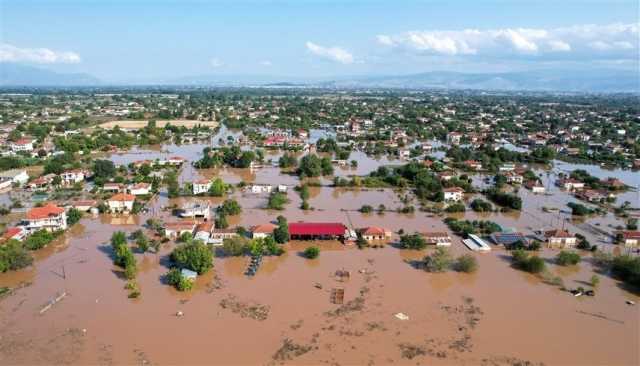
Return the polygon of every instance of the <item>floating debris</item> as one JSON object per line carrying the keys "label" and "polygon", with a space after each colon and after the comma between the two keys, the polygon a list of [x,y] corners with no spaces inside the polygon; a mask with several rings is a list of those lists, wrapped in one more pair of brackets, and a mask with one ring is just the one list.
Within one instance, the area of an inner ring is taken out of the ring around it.
{"label": "floating debris", "polygon": [[403,313],[399,312],[400,313],[396,313],[394,316],[400,320],[409,320],[409,316]]}

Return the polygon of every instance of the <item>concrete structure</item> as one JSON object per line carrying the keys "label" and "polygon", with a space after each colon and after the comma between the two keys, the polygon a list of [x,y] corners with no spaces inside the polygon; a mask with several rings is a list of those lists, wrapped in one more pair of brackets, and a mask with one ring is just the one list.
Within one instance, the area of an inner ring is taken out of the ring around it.
{"label": "concrete structure", "polygon": [[624,231],[620,234],[622,234],[622,243],[626,247],[639,247],[640,245],[640,231]]}
{"label": "concrete structure", "polygon": [[179,237],[185,233],[193,234],[197,224],[195,221],[178,221],[176,222],[171,222],[165,223],[163,227],[165,236],[173,238]]}
{"label": "concrete structure", "polygon": [[349,234],[346,226],[340,223],[301,222],[289,223],[288,229],[289,229],[290,240],[333,240],[342,239]]}

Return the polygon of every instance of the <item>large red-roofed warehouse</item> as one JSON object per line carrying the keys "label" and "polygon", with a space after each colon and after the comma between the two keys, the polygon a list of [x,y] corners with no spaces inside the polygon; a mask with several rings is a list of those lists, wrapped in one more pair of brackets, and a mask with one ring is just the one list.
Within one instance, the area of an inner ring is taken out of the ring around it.
{"label": "large red-roofed warehouse", "polygon": [[288,226],[290,238],[292,240],[317,240],[315,239],[328,240],[339,239],[344,238],[347,228],[346,226],[340,223],[302,222],[295,223],[290,223]]}

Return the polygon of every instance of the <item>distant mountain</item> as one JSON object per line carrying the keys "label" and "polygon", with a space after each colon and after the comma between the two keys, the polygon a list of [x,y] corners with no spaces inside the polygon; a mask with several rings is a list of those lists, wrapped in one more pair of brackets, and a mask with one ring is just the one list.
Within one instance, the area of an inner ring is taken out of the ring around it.
{"label": "distant mountain", "polygon": [[80,73],[60,73],[35,67],[12,63],[0,63],[0,86],[94,86],[103,84],[100,80],[88,74]]}
{"label": "distant mountain", "polygon": [[550,70],[548,71],[539,71],[504,73],[467,73],[445,72],[431,72],[407,75],[346,78],[324,83],[323,86],[339,88],[361,87],[390,88],[410,88],[415,89],[430,88],[516,91],[520,90],[537,91],[592,92],[640,92],[640,73],[631,71],[613,70],[573,71]]}
{"label": "distant mountain", "polygon": [[572,70],[544,70],[504,73],[465,73],[438,71],[405,75],[349,76],[337,77],[332,79],[319,77],[312,78],[241,74],[237,75],[207,75],[176,77],[172,79],[122,82],[102,81],[88,74],[76,73],[59,73],[39,68],[11,63],[0,63],[0,86],[119,86],[133,85],[150,86],[258,86],[274,88],[296,88],[313,87],[336,88],[391,88],[414,89],[460,89],[510,91],[602,92],[640,92],[640,73],[632,71],[601,69],[584,71]]}

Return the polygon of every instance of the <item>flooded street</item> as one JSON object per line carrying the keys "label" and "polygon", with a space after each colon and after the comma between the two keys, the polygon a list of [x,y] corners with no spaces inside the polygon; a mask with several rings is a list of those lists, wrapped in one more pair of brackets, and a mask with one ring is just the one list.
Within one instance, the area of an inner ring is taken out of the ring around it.
{"label": "flooded street", "polygon": [[[494,245],[491,253],[472,253],[453,235],[452,252],[457,255],[470,253],[477,258],[480,267],[476,273],[428,273],[413,266],[433,249],[420,251],[402,250],[390,245],[362,250],[336,242],[315,242],[322,249],[319,258],[310,260],[299,255],[311,242],[291,242],[285,245],[286,254],[266,259],[255,277],[245,277],[248,257],[215,257],[213,270],[198,278],[192,292],[179,292],[163,282],[168,268],[168,255],[177,244],[166,242],[157,254],[135,252],[141,297],[129,300],[121,269],[113,265],[109,238],[117,229],[130,233],[140,228],[149,217],[168,220],[171,213],[162,208],[187,201],[206,200],[217,206],[226,198],[169,198],[163,192],[149,203],[150,212],[136,216],[86,216],[53,244],[35,253],[34,265],[24,270],[0,274],[0,286],[17,287],[13,294],[0,299],[0,365],[67,364],[82,365],[151,364],[209,364],[246,365],[282,363],[344,365],[356,364],[509,365],[527,363],[553,365],[639,365],[640,307],[626,305],[625,300],[640,301],[640,297],[603,273],[596,297],[576,297],[529,274],[512,268],[509,253]],[[392,212],[403,205],[394,189],[347,189],[326,187],[310,187],[309,211],[301,211],[299,194],[290,188],[285,211],[266,210],[267,195],[248,194],[236,189],[231,195],[243,208],[242,214],[228,217],[231,227],[264,224],[283,214],[289,221],[339,221],[351,227],[380,226],[398,232],[447,231],[441,217],[418,211],[411,214]],[[544,206],[562,209],[574,198],[559,191],[543,173],[543,183],[553,195],[535,195],[523,188],[518,192],[523,199],[523,212],[477,214],[470,210],[455,217],[492,220],[503,226],[523,231],[561,225],[567,214],[541,211]],[[218,176],[228,183],[250,182],[296,186],[299,178],[271,167],[256,170],[231,168],[198,170],[185,164],[180,175],[180,183]],[[204,143],[134,150],[109,157],[118,165],[140,160],[179,156],[191,161],[199,159]],[[589,253],[579,266],[559,267],[551,262],[557,251],[545,249],[539,254],[547,260],[549,269],[570,288],[585,285],[595,272]],[[381,165],[398,163],[368,158],[356,151],[350,157],[359,161],[358,168],[336,168],[336,175],[366,174]],[[594,244],[601,239],[580,222],[569,221],[571,231],[583,233]],[[388,212],[364,214],[357,211],[363,205],[384,205]],[[331,289],[344,289],[344,305],[335,305],[330,302]],[[593,220],[603,226],[621,224],[611,213]],[[64,293],[63,298],[41,314],[41,309],[52,299]],[[340,279],[333,274],[341,268],[350,272],[349,279]],[[622,178],[629,185],[638,185],[638,174]],[[407,314],[407,321],[395,317],[397,313]],[[267,159],[277,160],[277,154],[267,154]]]}

